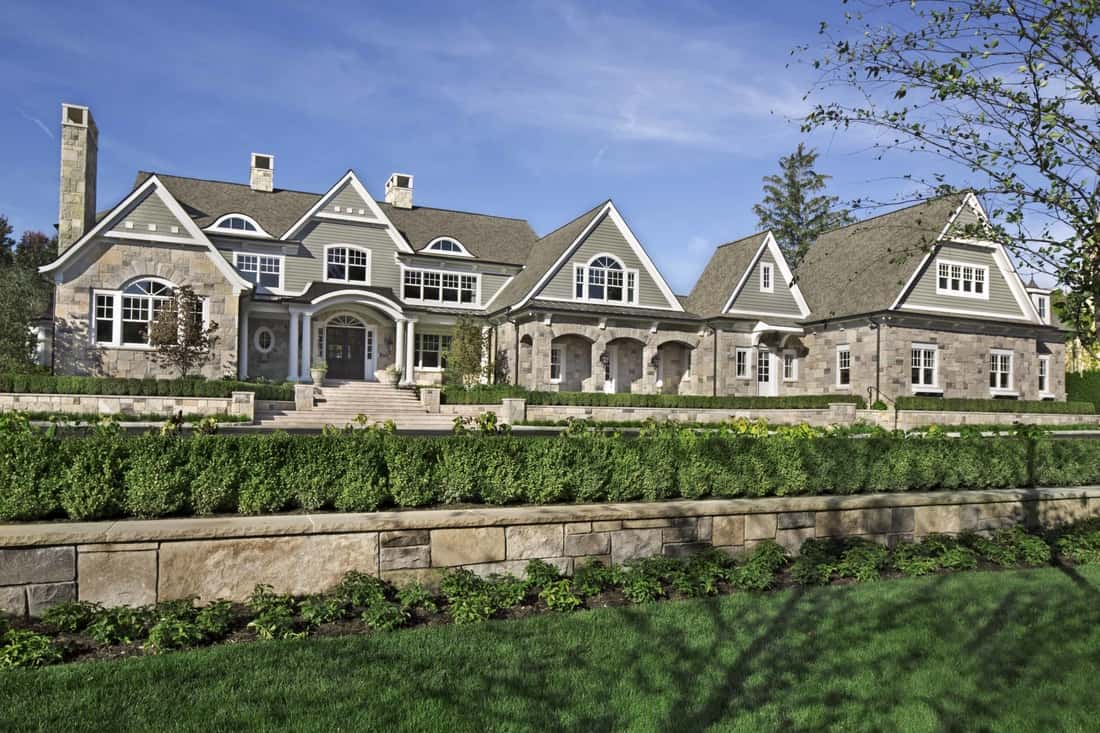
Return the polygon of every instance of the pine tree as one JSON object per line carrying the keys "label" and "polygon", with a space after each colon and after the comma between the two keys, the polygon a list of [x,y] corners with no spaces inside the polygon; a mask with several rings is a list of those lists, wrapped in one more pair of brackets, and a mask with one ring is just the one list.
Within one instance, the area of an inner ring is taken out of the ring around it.
{"label": "pine tree", "polygon": [[846,209],[836,207],[838,197],[822,194],[830,177],[813,170],[818,154],[812,149],[808,149],[800,142],[795,152],[780,159],[780,174],[764,176],[764,199],[752,208],[762,228],[770,229],[791,265],[796,266],[812,243],[821,233],[851,222],[852,218]]}

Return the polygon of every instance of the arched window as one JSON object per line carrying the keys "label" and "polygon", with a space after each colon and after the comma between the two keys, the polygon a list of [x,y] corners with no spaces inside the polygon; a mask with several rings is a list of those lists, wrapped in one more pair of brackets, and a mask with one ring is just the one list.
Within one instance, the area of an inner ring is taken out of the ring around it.
{"label": "arched window", "polygon": [[239,235],[273,238],[257,221],[246,215],[238,213],[232,213],[220,217],[213,225],[208,228],[209,231],[218,231],[230,234]]}
{"label": "arched window", "polygon": [[623,263],[615,257],[606,254],[596,256],[586,265],[576,265],[574,275],[575,299],[581,300],[631,304],[636,303],[636,293],[637,271],[624,268]]}
{"label": "arched window", "polygon": [[364,284],[369,284],[370,250],[344,245],[325,247],[326,265],[325,280],[329,282],[340,282]]}
{"label": "arched window", "polygon": [[[99,344],[117,346],[149,346],[150,326],[174,294],[174,284],[161,278],[146,277],[131,282],[118,291],[97,290],[93,292],[94,341]],[[206,324],[206,303],[203,299],[199,310],[192,315],[197,324]]]}
{"label": "arched window", "polygon": [[425,250],[432,252],[464,256],[471,256],[464,246],[455,239],[448,237],[441,237],[429,243]]}

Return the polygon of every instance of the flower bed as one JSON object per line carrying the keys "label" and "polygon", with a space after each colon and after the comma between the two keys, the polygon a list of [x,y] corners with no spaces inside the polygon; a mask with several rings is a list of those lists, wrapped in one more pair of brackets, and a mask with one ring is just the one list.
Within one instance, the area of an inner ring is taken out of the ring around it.
{"label": "flower bed", "polygon": [[634,439],[597,430],[567,431],[561,436],[516,438],[506,435],[398,436],[383,428],[308,436],[283,434],[178,436],[152,434],[130,437],[107,425],[69,438],[52,429],[36,429],[12,418],[0,431],[0,520],[35,520],[63,517],[75,520],[224,513],[256,514],[296,510],[373,511],[386,506],[417,507],[454,503],[531,504],[829,494],[917,490],[1005,488],[1039,485],[1069,486],[1100,482],[1100,442],[1084,439],[1047,440],[1041,433],[999,438],[879,435],[857,440],[804,427],[780,428],[770,435],[754,436],[658,425]]}
{"label": "flower bed", "polygon": [[36,374],[0,374],[0,393],[60,394],[83,395],[191,397],[228,398],[235,392],[255,392],[257,400],[271,400],[294,401],[294,385],[226,380],[179,379],[144,379],[48,375]]}

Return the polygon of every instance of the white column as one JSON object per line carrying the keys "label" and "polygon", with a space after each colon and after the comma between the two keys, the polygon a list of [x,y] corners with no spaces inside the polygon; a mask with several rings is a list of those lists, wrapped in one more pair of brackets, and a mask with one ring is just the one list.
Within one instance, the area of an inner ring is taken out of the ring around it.
{"label": "white column", "polygon": [[310,374],[311,360],[313,345],[311,322],[311,315],[308,311],[302,314],[302,338],[301,361],[301,378],[304,382]]}
{"label": "white column", "polygon": [[288,358],[289,362],[287,380],[293,382],[299,381],[299,366],[300,362],[299,347],[299,312],[291,309],[290,314],[289,329]]}
{"label": "white column", "polygon": [[408,331],[405,346],[405,367],[403,380],[403,384],[410,385],[415,383],[414,372],[415,336],[415,320],[408,320],[407,325]]}
{"label": "white column", "polygon": [[244,379],[248,378],[249,330],[249,319],[247,310],[242,305],[238,321],[239,323],[238,366],[239,378]]}
{"label": "white column", "polygon": [[406,319],[399,319],[395,321],[395,333],[396,335],[395,348],[393,355],[393,362],[394,368],[401,371],[400,383],[405,383],[405,367],[407,366],[405,356],[405,351]]}

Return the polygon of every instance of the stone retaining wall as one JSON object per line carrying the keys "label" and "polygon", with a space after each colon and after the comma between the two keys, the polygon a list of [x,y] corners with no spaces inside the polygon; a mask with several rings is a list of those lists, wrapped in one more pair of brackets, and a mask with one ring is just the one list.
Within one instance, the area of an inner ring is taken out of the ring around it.
{"label": "stone retaining wall", "polygon": [[432,583],[444,568],[466,567],[480,574],[521,572],[529,559],[543,559],[567,573],[588,559],[617,563],[653,555],[683,555],[714,547],[734,554],[771,538],[794,553],[808,538],[862,536],[888,544],[929,534],[988,530],[1011,525],[1049,526],[1100,514],[1100,486],[1082,488],[795,497],[533,507],[508,507],[329,514],[0,525],[0,611],[37,614],[53,603],[74,598],[111,605],[140,605],[181,597],[244,599],[257,583],[269,583],[281,592],[302,594],[327,590],[352,569],[401,583],[414,579]]}
{"label": "stone retaining wall", "polygon": [[1009,427],[1017,423],[1052,426],[1083,424],[1091,423],[1100,426],[1100,417],[1096,414],[1051,414],[1047,413],[932,411],[910,410],[898,411],[895,424],[895,413],[891,410],[859,410],[857,416],[857,420],[873,423],[890,430],[895,429],[908,430],[933,424],[953,426],[974,425],[1001,425]]}
{"label": "stone retaining wall", "polygon": [[246,416],[251,422],[255,414],[255,392],[233,392],[229,398],[104,395],[50,394],[26,393],[0,393],[0,411],[48,412],[69,414],[132,415],[158,414],[167,417],[182,411],[185,415],[212,415],[223,414]]}

